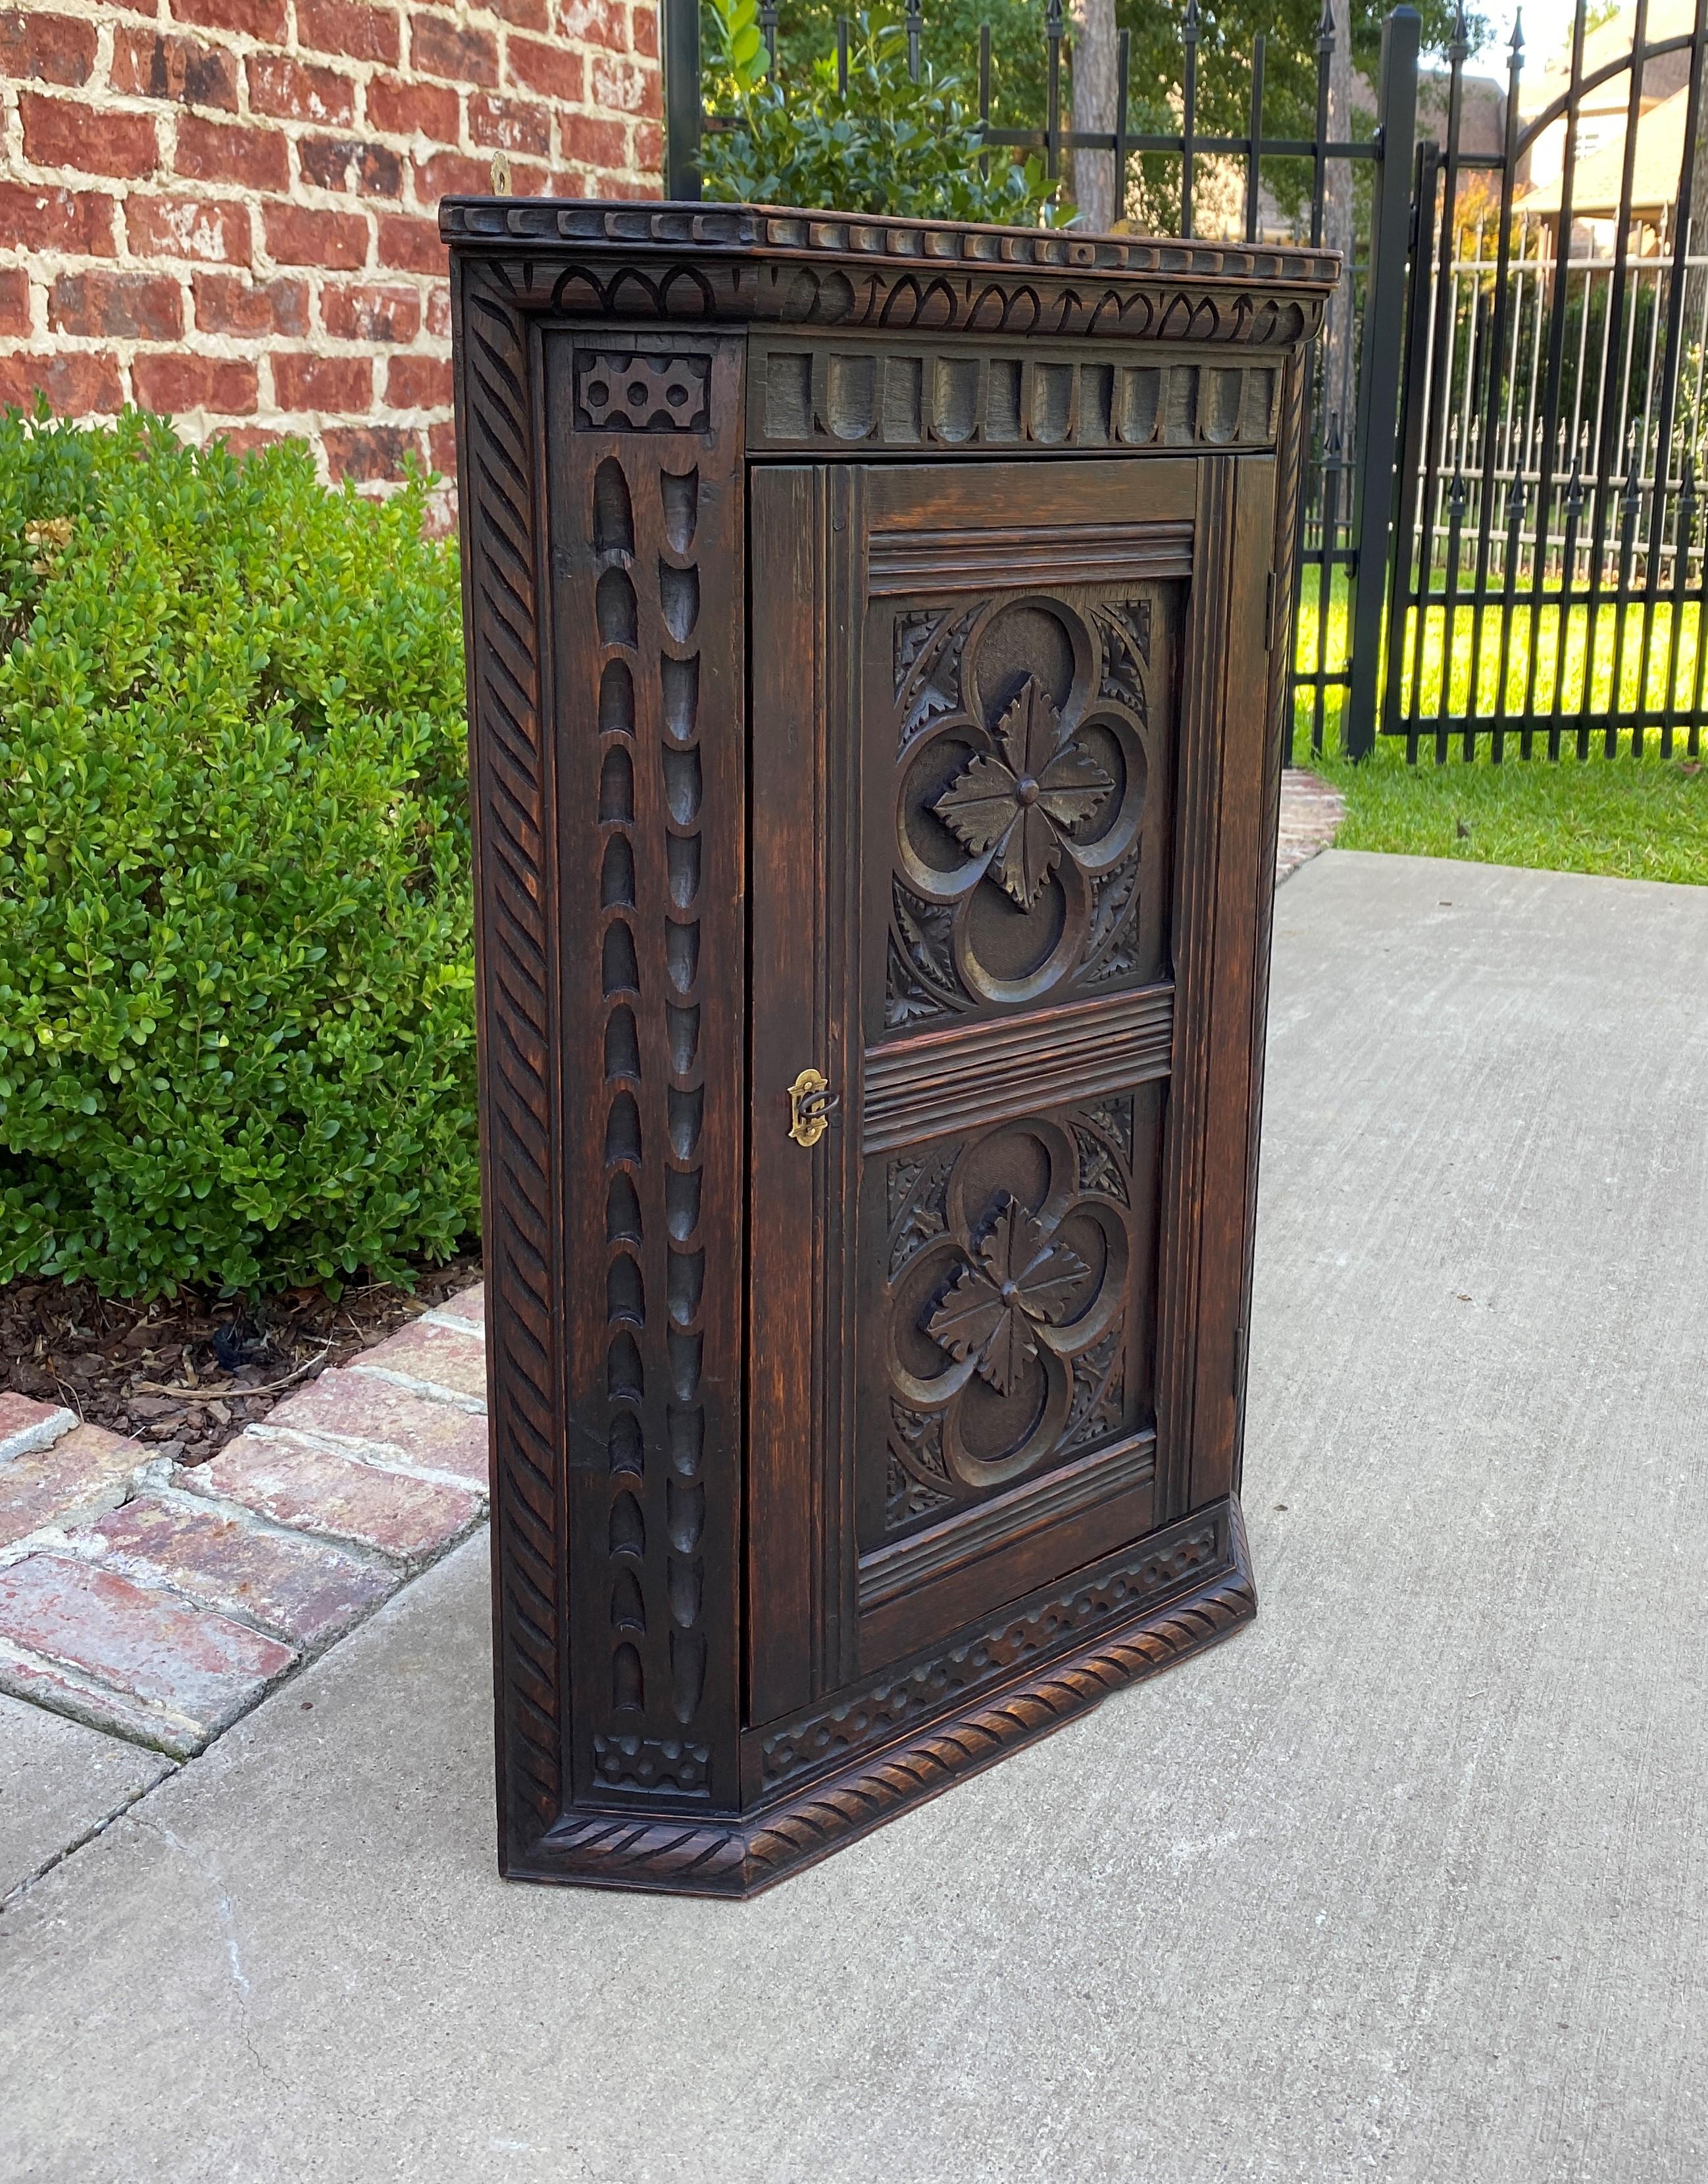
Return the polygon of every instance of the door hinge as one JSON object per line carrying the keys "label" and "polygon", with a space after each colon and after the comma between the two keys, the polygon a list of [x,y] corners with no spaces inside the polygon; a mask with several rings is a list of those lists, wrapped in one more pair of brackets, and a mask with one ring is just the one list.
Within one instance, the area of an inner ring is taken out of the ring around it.
{"label": "door hinge", "polygon": [[1277,583],[1276,573],[1271,569],[1266,578],[1264,629],[1264,648],[1266,652],[1273,649],[1274,642]]}

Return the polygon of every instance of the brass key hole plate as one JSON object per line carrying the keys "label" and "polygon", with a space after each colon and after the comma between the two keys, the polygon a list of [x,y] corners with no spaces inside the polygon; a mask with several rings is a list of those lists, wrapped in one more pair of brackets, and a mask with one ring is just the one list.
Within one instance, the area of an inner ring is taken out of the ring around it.
{"label": "brass key hole plate", "polygon": [[826,1078],[816,1068],[804,1068],[788,1089],[790,1112],[789,1138],[804,1147],[809,1148],[818,1144],[828,1127],[829,1114],[837,1103],[837,1095],[830,1092]]}

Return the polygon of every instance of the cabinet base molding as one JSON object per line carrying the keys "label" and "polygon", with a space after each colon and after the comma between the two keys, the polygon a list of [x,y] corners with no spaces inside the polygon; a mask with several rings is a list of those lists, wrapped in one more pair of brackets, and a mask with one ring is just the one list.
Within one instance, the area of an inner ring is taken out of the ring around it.
{"label": "cabinet base molding", "polygon": [[[631,1810],[573,1810],[503,1866],[506,1878],[737,1897],[750,1897],[1092,1709],[1108,1696],[1216,1645],[1256,1616],[1257,1600],[1238,1502],[1231,1496],[1218,1507],[1196,1513],[1189,1526],[1216,1523],[1224,1546],[1210,1567],[1117,1620],[930,1718],[853,1762],[735,1817]],[[965,1651],[961,1633],[943,1656]]]}

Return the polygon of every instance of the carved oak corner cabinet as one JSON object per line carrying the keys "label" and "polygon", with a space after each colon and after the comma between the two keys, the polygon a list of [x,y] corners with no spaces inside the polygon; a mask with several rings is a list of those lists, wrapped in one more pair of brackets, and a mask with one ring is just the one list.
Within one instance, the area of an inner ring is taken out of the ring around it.
{"label": "carved oak corner cabinet", "polygon": [[501,1864],[514,1877],[747,1895],[1250,1618],[1256,1608],[1237,1501],[1266,979],[1305,354],[1338,267],[1328,254],[719,208],[448,199],[441,217],[452,254],[476,810],[492,1407]]}

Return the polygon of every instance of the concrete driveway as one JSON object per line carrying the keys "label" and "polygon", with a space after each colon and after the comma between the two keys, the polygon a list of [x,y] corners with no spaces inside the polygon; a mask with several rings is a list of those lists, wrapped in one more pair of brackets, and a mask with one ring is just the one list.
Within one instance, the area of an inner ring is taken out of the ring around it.
{"label": "concrete driveway", "polygon": [[1280,893],[1245,1499],[1263,1605],[1256,1627],[748,1906],[503,1887],[492,1876],[485,1544],[475,1540],[0,1916],[0,2177],[31,2180],[552,2180],[552,2184],[1206,2183],[1222,2179],[1696,2184],[1708,2173],[1708,891],[1328,852]]}

